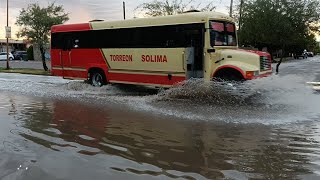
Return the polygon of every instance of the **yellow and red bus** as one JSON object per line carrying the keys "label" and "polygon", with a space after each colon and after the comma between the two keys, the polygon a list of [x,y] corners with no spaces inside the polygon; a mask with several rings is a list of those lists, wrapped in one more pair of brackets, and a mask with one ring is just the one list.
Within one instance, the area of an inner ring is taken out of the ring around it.
{"label": "yellow and red bus", "polygon": [[193,78],[202,78],[209,81],[215,78],[230,80],[249,80],[270,75],[272,71],[270,54],[258,51],[247,51],[238,48],[236,30],[233,19],[222,13],[210,12],[194,12],[161,17],[143,18],[107,22],[101,21],[76,24],[54,25],[51,30],[51,53],[52,75],[70,79],[79,79],[88,80],[93,86],[100,86],[107,83],[121,83],[126,84],[149,85],[157,87],[169,87],[179,82]]}

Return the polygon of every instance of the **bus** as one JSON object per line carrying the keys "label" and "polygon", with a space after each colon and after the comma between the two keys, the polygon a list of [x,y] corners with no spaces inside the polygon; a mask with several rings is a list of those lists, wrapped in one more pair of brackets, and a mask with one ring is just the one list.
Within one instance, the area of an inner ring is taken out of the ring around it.
{"label": "bus", "polygon": [[217,78],[236,81],[249,80],[267,76],[272,73],[271,58],[270,54],[266,52],[245,50],[238,47],[236,28],[233,19],[222,13],[212,12],[190,12],[177,15],[114,21],[91,21],[87,23],[54,25],[51,29],[51,64],[53,76],[60,76],[67,79],[76,79],[87,80],[94,86],[101,86],[108,83],[116,83],[140,85],[159,87],[170,87],[180,82],[193,78],[201,78],[209,81]]}

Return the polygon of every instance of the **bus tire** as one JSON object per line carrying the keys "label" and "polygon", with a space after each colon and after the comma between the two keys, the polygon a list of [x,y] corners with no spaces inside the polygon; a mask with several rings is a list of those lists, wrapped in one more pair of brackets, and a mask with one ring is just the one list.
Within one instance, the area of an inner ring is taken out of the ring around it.
{"label": "bus tire", "polygon": [[106,78],[104,72],[101,70],[94,70],[90,72],[90,75],[89,82],[92,86],[99,87],[100,87],[106,84]]}
{"label": "bus tire", "polygon": [[238,71],[234,69],[230,68],[225,68],[227,69],[222,69],[217,72],[214,78],[218,80],[225,81],[234,81],[241,82],[245,80],[245,79],[242,74]]}

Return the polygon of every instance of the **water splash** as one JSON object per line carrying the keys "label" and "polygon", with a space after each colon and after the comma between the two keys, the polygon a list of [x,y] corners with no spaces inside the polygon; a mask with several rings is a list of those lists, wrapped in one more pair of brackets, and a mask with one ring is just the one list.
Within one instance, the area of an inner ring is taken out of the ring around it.
{"label": "water splash", "polygon": [[[284,123],[288,123],[313,119],[319,117],[320,113],[320,96],[313,91],[310,87],[306,85],[306,79],[295,75],[289,75],[287,76],[273,76],[243,83],[215,82],[205,82],[201,80],[190,80],[170,89],[163,91],[153,98],[149,98],[149,104],[157,106],[159,111],[166,112],[165,108],[160,107],[167,106],[170,111],[170,115],[174,114],[185,118],[206,120],[211,121],[216,119],[231,122],[275,124]],[[172,112],[172,106],[176,111]]]}
{"label": "water splash", "polygon": [[307,86],[306,82],[314,80],[295,75],[279,76],[274,76],[241,83],[219,82],[220,81],[208,82],[197,79],[190,80],[177,85],[167,90],[163,90],[158,93],[156,89],[152,89],[139,86],[117,85],[107,85],[100,88],[91,86],[81,81],[70,81],[55,77],[51,77],[16,75],[10,75],[1,74],[0,79],[0,90],[45,97],[62,98],[69,98],[92,103],[92,102],[104,104],[116,103],[122,106],[124,105],[130,109],[151,113],[195,120],[216,121],[243,123],[285,123],[312,119],[319,116],[320,110],[320,96],[313,91],[311,87]]}
{"label": "water splash", "polygon": [[258,91],[254,91],[248,87],[246,83],[233,82],[221,81],[205,81],[201,79],[193,79],[184,82],[168,90],[164,90],[159,93],[155,99],[159,101],[164,100],[168,101],[170,100],[187,99],[199,103],[204,104],[227,105],[241,105],[248,104],[251,97],[255,96],[259,96],[260,92]]}

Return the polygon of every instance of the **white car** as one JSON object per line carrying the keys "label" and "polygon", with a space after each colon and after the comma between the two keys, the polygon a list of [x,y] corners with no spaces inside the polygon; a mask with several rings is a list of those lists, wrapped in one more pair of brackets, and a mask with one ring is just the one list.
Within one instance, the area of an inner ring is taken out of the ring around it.
{"label": "white car", "polygon": [[[0,60],[6,60],[7,58],[7,53],[5,52],[1,52],[0,55]],[[11,54],[13,53],[9,53],[9,60],[13,60],[14,58],[15,57]]]}

